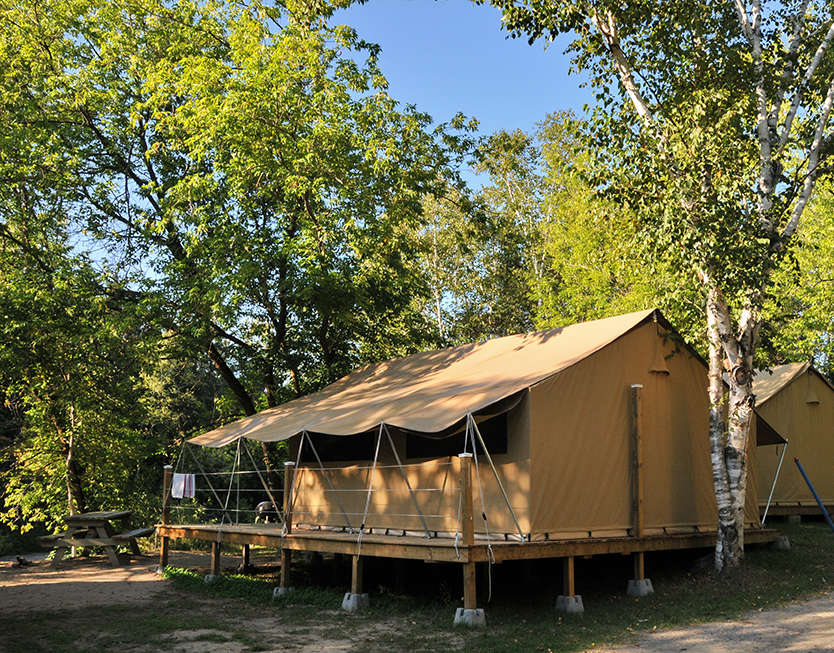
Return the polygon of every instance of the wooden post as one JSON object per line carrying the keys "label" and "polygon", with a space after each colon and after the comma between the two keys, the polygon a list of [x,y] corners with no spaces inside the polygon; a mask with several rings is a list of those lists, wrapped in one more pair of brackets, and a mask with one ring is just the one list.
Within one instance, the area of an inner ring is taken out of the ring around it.
{"label": "wooden post", "polygon": [[282,548],[281,559],[281,565],[280,588],[289,588],[291,585],[290,571],[291,565],[291,551],[286,548]]}
{"label": "wooden post", "polygon": [[338,553],[334,553],[333,564],[333,585],[337,585],[339,582],[340,576],[339,576],[342,559],[342,554]]}
{"label": "wooden post", "polygon": [[632,436],[633,482],[632,492],[633,496],[633,536],[641,539],[644,535],[644,516],[643,505],[644,501],[642,469],[643,463],[642,428],[642,385],[632,385],[631,390],[631,432]]}
{"label": "wooden post", "polygon": [[[162,518],[161,522],[164,526],[170,523],[171,496],[171,492],[173,473],[173,467],[170,465],[165,465],[163,469],[163,489]],[[165,568],[168,564],[169,550],[169,538],[163,536],[160,539],[160,567]]]}
{"label": "wooden post", "polygon": [[406,569],[406,560],[397,557],[394,562],[395,570],[394,568],[395,580],[395,589],[399,594],[407,594]]}
{"label": "wooden post", "polygon": [[464,610],[476,610],[477,606],[476,589],[477,589],[476,580],[476,563],[472,562],[468,562],[463,564],[464,586]]}
{"label": "wooden post", "polygon": [[[471,474],[472,454],[459,454],[461,473],[461,486],[462,500],[461,517],[461,529],[463,545],[468,548],[474,546],[474,526],[473,503],[471,480]],[[477,606],[476,589],[476,562],[467,562],[463,564],[464,610],[475,610]]]}
{"label": "wooden post", "polygon": [[[643,385],[631,385],[630,401],[633,474],[633,485],[632,489],[633,503],[633,537],[640,539],[644,537],[644,501],[643,478],[643,454],[642,393]],[[628,595],[636,597],[645,596],[653,592],[651,581],[645,578],[644,557],[644,551],[633,552],[634,578],[628,585]]]}
{"label": "wooden post", "polygon": [[575,594],[575,581],[574,558],[572,555],[563,559],[563,595],[566,597],[573,597]]}
{"label": "wooden post", "polygon": [[291,496],[292,492],[293,482],[295,470],[295,463],[291,462],[285,462],[284,489],[284,522],[286,535],[292,533],[292,505],[293,497]]}
{"label": "wooden post", "polygon": [[[292,491],[295,468],[294,462],[285,462],[284,489],[284,526],[286,534],[289,535],[292,531]],[[282,546],[281,559],[281,567],[280,588],[289,588],[291,585],[291,579],[290,575],[292,554],[290,549]]]}
{"label": "wooden post", "polygon": [[474,545],[474,531],[473,500],[471,482],[471,474],[472,454],[465,453],[459,455],[460,465],[460,479],[462,498],[461,521],[461,529],[463,544],[468,547]]}
{"label": "wooden post", "polygon": [[211,569],[210,574],[215,576],[220,574],[221,564],[220,566],[221,556],[221,546],[220,542],[216,540],[212,542],[212,546]]}
{"label": "wooden post", "polygon": [[644,553],[641,551],[633,553],[634,569],[634,581],[640,581],[645,579],[644,557]]}
{"label": "wooden post", "polygon": [[351,594],[356,595],[362,594],[363,588],[363,559],[357,555],[353,555],[352,558],[351,581]]}

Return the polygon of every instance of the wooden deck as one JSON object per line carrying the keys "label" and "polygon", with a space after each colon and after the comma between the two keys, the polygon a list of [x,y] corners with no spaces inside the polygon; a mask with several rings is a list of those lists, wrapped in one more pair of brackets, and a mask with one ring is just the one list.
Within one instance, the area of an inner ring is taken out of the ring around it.
{"label": "wooden deck", "polygon": [[[813,501],[783,501],[771,503],[767,513],[767,517],[790,516],[795,515],[822,516],[822,513],[817,502]],[[826,511],[830,514],[834,513],[834,504],[830,503],[824,503]],[[766,503],[759,503],[760,514],[764,514]]]}
{"label": "wooden deck", "polygon": [[[463,574],[463,608],[457,610],[464,623],[483,623],[483,612],[476,609],[476,570],[478,563],[557,558],[563,560],[563,581],[562,608],[570,612],[582,612],[581,598],[575,595],[574,558],[608,554],[632,555],[634,567],[634,583],[651,592],[651,582],[645,578],[644,555],[649,552],[715,547],[716,532],[695,532],[683,534],[646,534],[643,527],[641,490],[637,488],[635,494],[633,535],[627,536],[535,541],[529,542],[480,539],[474,532],[471,474],[471,454],[461,454],[461,510],[459,539],[370,533],[363,534],[360,543],[358,534],[293,527],[291,504],[287,505],[286,497],[291,495],[294,468],[291,462],[285,463],[285,497],[284,516],[288,532],[279,524],[220,525],[216,524],[170,524],[170,492],[172,467],[165,467],[163,518],[157,529],[160,539],[160,567],[167,565],[169,540],[183,538],[212,541],[212,576],[220,572],[220,549],[223,542],[243,545],[244,566],[248,561],[249,544],[281,549],[281,578],[277,593],[291,592],[291,560],[293,552],[314,552],[346,555],[352,558],[351,591],[346,596],[343,608],[353,611],[367,602],[367,595],[362,593],[363,559],[375,557],[454,563],[460,564]],[[774,529],[750,529],[745,531],[745,543],[750,544],[772,542],[780,533]]]}
{"label": "wooden deck", "polygon": [[[715,547],[715,532],[645,536],[641,538],[631,537],[575,539],[558,541],[520,542],[492,541],[491,546],[495,561],[553,558],[582,557],[605,554],[627,554],[670,550]],[[354,555],[360,553],[356,534],[316,531],[296,530],[282,538],[280,524],[219,525],[191,524],[161,524],[156,526],[159,537],[199,539],[207,541],[267,546],[289,550]],[[486,541],[478,540],[471,547],[460,543],[455,547],[454,539],[388,535],[365,534],[362,538],[361,555],[365,556],[459,563],[484,562],[490,559],[489,547]],[[780,533],[776,529],[745,530],[745,544],[772,542]]]}

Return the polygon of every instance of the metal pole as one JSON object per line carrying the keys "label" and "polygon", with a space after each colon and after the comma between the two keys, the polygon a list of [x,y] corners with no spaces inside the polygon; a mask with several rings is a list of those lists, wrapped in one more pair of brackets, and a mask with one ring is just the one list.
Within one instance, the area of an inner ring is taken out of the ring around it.
{"label": "metal pole", "polygon": [[272,504],[275,511],[282,523],[284,519],[282,507],[278,505],[268,485],[262,475],[249,449],[247,444],[244,439],[243,443],[243,447],[247,454],[260,481]]}
{"label": "metal pole", "polygon": [[386,425],[383,424],[387,438],[395,457],[397,463],[417,512],[419,518],[424,528],[427,538],[430,538],[431,536],[427,523],[423,515],[407,475],[404,469],[393,440],[388,430]]}
{"label": "metal pole", "polygon": [[[506,504],[509,510],[511,516],[520,536],[522,542],[525,542],[525,536],[521,528],[503,485],[499,475],[484,441],[473,415],[470,413],[467,417],[475,435],[476,434],[485,454]],[[473,440],[473,450],[475,450],[475,445]],[[486,521],[486,516],[484,513],[483,517]]]}
{"label": "metal pole", "polygon": [[823,503],[812,484],[798,458],[794,458],[795,462],[809,487],[821,510],[831,530],[834,531],[834,524],[832,521],[830,516],[826,510]]}
{"label": "metal pole", "polygon": [[325,480],[333,495],[338,507],[340,510],[345,520],[350,533],[354,533],[353,528],[349,518],[345,510],[340,501],[338,493],[335,489],[330,480],[329,475],[314,445],[313,440],[306,431],[303,431],[303,436],[306,435],[307,441],[316,458]]}
{"label": "metal pole", "polygon": [[775,490],[775,486],[778,480],[781,468],[783,462],[787,447],[787,439],[784,444],[783,450],[779,461],[774,479],[771,490],[769,495],[764,513],[762,519],[762,525],[764,525],[767,517],[773,494]]}

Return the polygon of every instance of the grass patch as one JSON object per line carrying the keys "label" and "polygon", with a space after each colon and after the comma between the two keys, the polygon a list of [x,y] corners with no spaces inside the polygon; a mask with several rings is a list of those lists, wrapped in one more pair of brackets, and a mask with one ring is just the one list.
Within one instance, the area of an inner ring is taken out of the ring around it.
{"label": "grass patch", "polygon": [[210,582],[205,582],[204,576],[190,570],[168,567],[163,574],[165,578],[173,581],[174,586],[180,589],[212,597],[237,598],[254,605],[264,605],[305,606],[326,609],[338,609],[341,605],[344,593],[332,588],[308,587],[300,587],[290,594],[281,597],[273,598],[273,591],[277,584],[277,579],[271,576],[220,575]]}
{"label": "grass patch", "polygon": [[[181,649],[183,641],[225,643],[238,641],[252,650],[265,650],[260,637],[244,630],[239,621],[239,613],[208,612],[200,605],[190,601],[177,601],[152,608],[140,607],[102,607],[95,610],[83,609],[38,614],[35,620],[29,615],[25,618],[0,616],[0,651],[25,651],[29,653],[77,653],[81,651],[105,652],[110,651],[164,651]],[[197,606],[196,613],[191,612]]]}

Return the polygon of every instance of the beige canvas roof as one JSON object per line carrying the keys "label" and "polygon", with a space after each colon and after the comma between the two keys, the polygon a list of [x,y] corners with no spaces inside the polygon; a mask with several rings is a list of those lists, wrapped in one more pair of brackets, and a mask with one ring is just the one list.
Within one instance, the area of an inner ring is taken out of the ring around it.
{"label": "beige canvas roof", "polygon": [[800,376],[810,370],[816,376],[834,391],[834,386],[815,368],[808,362],[797,363],[775,366],[767,370],[757,370],[754,374],[754,392],[756,396],[756,405],[760,407]]}
{"label": "beige canvas roof", "polygon": [[775,366],[767,370],[758,370],[754,372],[754,386],[753,390],[756,397],[756,405],[761,406],[800,375],[804,373],[811,365],[806,362]]}
{"label": "beige canvas roof", "polygon": [[[834,460],[834,388],[820,372],[807,362],[772,367],[769,371],[757,372],[754,378],[754,391],[757,396],[756,412],[764,417],[789,441],[788,454],[801,461],[818,494],[826,504],[834,502],[834,478],[831,474],[831,467]],[[777,452],[766,454],[759,452],[755,464],[760,481],[758,498],[762,505],[771,500],[777,505],[783,504],[800,511],[807,506],[816,512],[816,501],[799,470],[787,461],[780,467],[781,454]]]}
{"label": "beige canvas roof", "polygon": [[658,311],[648,310],[544,331],[505,337],[437,351],[427,352],[363,367],[318,392],[270,409],[191,439],[191,443],[213,447],[223,446],[241,437],[262,441],[285,440],[304,431],[336,435],[350,435],[367,432],[384,424],[410,431],[428,434],[439,433],[456,425],[469,414],[482,411],[526,388],[554,375],[593,354],[656,314],[662,319]]}

